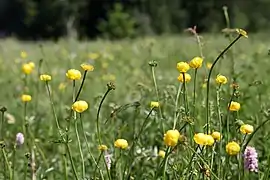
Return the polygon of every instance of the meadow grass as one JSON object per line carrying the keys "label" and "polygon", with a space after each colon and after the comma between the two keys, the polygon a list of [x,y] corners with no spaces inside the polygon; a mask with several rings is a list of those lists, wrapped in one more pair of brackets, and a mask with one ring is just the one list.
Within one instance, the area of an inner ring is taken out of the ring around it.
{"label": "meadow grass", "polygon": [[[256,34],[250,34],[248,39],[241,37],[226,54],[221,57],[213,69],[209,86],[209,95],[207,101],[207,79],[210,66],[218,56],[232,41],[220,34],[204,34],[201,39],[202,44],[200,49],[194,36],[172,36],[148,37],[131,40],[115,41],[98,40],[93,42],[80,42],[70,39],[63,39],[56,43],[50,41],[44,42],[19,42],[13,39],[1,40],[0,53],[0,100],[2,120],[1,125],[1,166],[0,179],[144,179],[269,179],[269,127],[267,123],[269,118],[269,75],[270,71],[268,49],[269,40]],[[197,69],[195,94],[194,89],[195,70],[190,68],[191,81],[183,84],[178,81],[179,72],[176,67],[179,61],[189,62],[192,58],[203,55],[203,66]],[[257,149],[259,167],[257,172],[251,172],[244,168],[242,153],[248,145]],[[88,63],[94,66],[94,71],[87,72],[82,89],[78,96],[78,91],[83,79],[72,81],[65,76],[68,69],[78,69],[84,74],[81,63]],[[223,138],[211,145],[197,145],[193,138],[196,133],[211,133],[218,130]],[[181,133],[176,146],[165,146],[163,136],[168,131],[175,128]],[[236,155],[231,156],[226,152],[225,145],[231,141],[236,141],[242,148]],[[76,100],[85,100],[89,106],[85,112],[77,113],[70,108]],[[250,124],[255,128],[252,134],[244,135],[238,130],[242,124]],[[35,66],[29,75],[23,73],[22,64],[34,61]],[[241,103],[240,111],[235,112],[228,111],[228,105],[232,100]],[[214,80],[218,74],[226,75],[228,83],[218,86]],[[116,148],[114,142],[118,139],[126,139],[129,147],[121,149]],[[23,132],[25,140],[23,145],[19,145],[15,138],[18,132]],[[40,74],[49,74],[53,78],[47,82],[40,81]],[[33,98],[28,102],[22,102],[21,98],[22,94],[29,94]],[[149,106],[152,101],[159,102],[159,106]],[[106,145],[108,149],[104,147],[98,150],[100,144]],[[232,40],[239,35],[233,33]],[[59,123],[59,130],[56,124],[56,119]],[[23,56],[22,51],[28,54]],[[110,166],[105,166],[110,162]]]}

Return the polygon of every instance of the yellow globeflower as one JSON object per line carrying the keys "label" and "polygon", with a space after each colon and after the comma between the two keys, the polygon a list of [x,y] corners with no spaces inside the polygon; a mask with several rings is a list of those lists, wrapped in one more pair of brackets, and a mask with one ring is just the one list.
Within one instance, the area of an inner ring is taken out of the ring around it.
{"label": "yellow globeflower", "polygon": [[207,138],[205,134],[203,133],[199,133],[195,134],[193,138],[196,144],[201,145],[206,145],[207,143]]}
{"label": "yellow globeflower", "polygon": [[20,56],[22,59],[26,59],[27,57],[28,56],[26,51],[21,51]]}
{"label": "yellow globeflower", "polygon": [[164,158],[166,153],[164,152],[166,151],[160,150],[159,149],[158,156],[159,156],[163,158]]}
{"label": "yellow globeflower", "polygon": [[71,69],[67,71],[66,75],[69,79],[74,80],[79,80],[81,77],[81,72],[79,70],[73,69]]}
{"label": "yellow globeflower", "polygon": [[75,112],[81,113],[88,109],[88,103],[86,101],[78,100],[80,101],[75,101],[77,102],[73,103],[72,108],[72,110],[77,111]]}
{"label": "yellow globeflower", "polygon": [[183,73],[187,72],[190,68],[189,64],[185,62],[181,62],[177,63],[177,68],[179,71],[179,72]]}
{"label": "yellow globeflower", "polygon": [[31,95],[22,94],[24,95],[21,96],[21,100],[24,102],[30,102],[32,98]]}
{"label": "yellow globeflower", "polygon": [[248,124],[243,124],[242,126],[241,124],[240,131],[242,134],[251,134],[254,130],[253,126]]}
{"label": "yellow globeflower", "polygon": [[51,76],[47,74],[43,74],[41,75],[40,76],[40,80],[43,81],[51,81]]}
{"label": "yellow globeflower", "polygon": [[105,145],[99,145],[98,149],[101,151],[105,151],[109,148]]}
{"label": "yellow globeflower", "polygon": [[22,65],[22,70],[24,74],[31,74],[31,73],[33,70],[33,68],[31,64],[27,63]]}
{"label": "yellow globeflower", "polygon": [[216,79],[216,83],[220,85],[222,84],[226,84],[227,82],[227,78],[225,76],[218,74],[220,75],[217,75]]}
{"label": "yellow globeflower", "polygon": [[248,38],[247,32],[245,30],[241,29],[236,29],[236,32],[242,36],[245,36],[243,37]]}
{"label": "yellow globeflower", "polygon": [[114,143],[114,145],[116,148],[125,149],[128,147],[128,143],[127,140],[123,139],[117,139]]}
{"label": "yellow globeflower", "polygon": [[172,147],[177,145],[180,135],[179,131],[177,130],[168,130],[164,135],[164,142],[167,146],[171,146]]}
{"label": "yellow globeflower", "polygon": [[151,109],[154,108],[158,108],[160,106],[159,102],[151,101],[150,105]]}
{"label": "yellow globeflower", "polygon": [[220,132],[215,131],[215,133],[214,131],[211,135],[216,141],[220,141],[221,140],[221,136]]}
{"label": "yellow globeflower", "polygon": [[94,66],[93,66],[89,64],[81,64],[81,68],[85,71],[93,71],[94,70]]}
{"label": "yellow globeflower", "polygon": [[200,68],[202,65],[203,59],[200,57],[196,57],[192,59],[189,64],[190,67],[196,69]]}
{"label": "yellow globeflower", "polygon": [[206,141],[206,145],[211,146],[213,145],[215,141],[213,137],[210,135],[205,135]]}
{"label": "yellow globeflower", "polygon": [[232,101],[229,107],[229,110],[232,111],[238,111],[239,110],[241,106],[240,103]]}
{"label": "yellow globeflower", "polygon": [[240,148],[239,144],[233,141],[231,142],[229,142],[226,146],[226,152],[230,155],[236,155],[240,152]]}
{"label": "yellow globeflower", "polygon": [[[185,82],[187,82],[185,83],[190,82],[191,78],[190,74],[186,73],[184,73],[185,77]],[[178,75],[178,80],[183,83],[184,82],[184,78],[183,73],[180,73],[179,77]]]}
{"label": "yellow globeflower", "polygon": [[35,66],[34,62],[30,62],[28,63],[34,70]]}

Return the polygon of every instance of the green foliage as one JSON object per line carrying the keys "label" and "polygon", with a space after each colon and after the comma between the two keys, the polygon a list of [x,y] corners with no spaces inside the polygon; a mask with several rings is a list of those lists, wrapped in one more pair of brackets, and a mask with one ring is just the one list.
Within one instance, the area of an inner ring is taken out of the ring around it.
{"label": "green foliage", "polygon": [[107,20],[102,20],[98,26],[98,28],[101,32],[104,37],[107,38],[115,39],[122,38],[130,37],[134,37],[135,33],[135,20],[131,15],[124,11],[122,4],[117,3],[117,4],[114,5],[114,9],[108,12],[107,17],[108,15]]}

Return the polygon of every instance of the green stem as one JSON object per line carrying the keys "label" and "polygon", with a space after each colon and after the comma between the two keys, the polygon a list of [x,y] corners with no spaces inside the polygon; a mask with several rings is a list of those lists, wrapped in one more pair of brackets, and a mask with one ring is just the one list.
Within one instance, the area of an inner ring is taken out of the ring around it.
{"label": "green stem", "polygon": [[67,165],[66,154],[63,154],[64,168],[65,176],[65,180],[68,180],[68,176]]}
{"label": "green stem", "polygon": [[229,44],[219,55],[215,60],[213,64],[210,69],[207,80],[207,87],[206,104],[206,131],[208,135],[209,129],[209,125],[210,127],[209,120],[209,101],[210,85],[210,80],[213,69],[219,60],[230,48],[235,43],[240,39],[242,35],[238,35],[236,39]]}
{"label": "green stem", "polygon": [[[84,158],[82,150],[81,143],[78,131],[78,121],[77,119],[73,119],[75,120],[75,131],[78,143],[78,146],[81,159],[82,165],[82,177],[84,180],[85,176],[85,169]],[[80,115],[80,122],[81,120],[81,113]]]}
{"label": "green stem", "polygon": [[[219,85],[217,89],[217,93],[216,91],[217,94],[216,99],[218,116],[219,124],[219,131],[222,135],[223,134],[222,131],[222,121],[220,107],[220,93],[221,85]],[[218,165],[219,163],[218,168],[218,176],[219,178],[221,173],[221,169],[222,165],[221,167],[222,161],[221,157],[222,149],[222,143],[219,143],[219,161]]]}
{"label": "green stem", "polygon": [[103,152],[101,152],[98,158],[96,168],[95,166],[94,175],[94,180],[96,180],[96,171],[98,167],[98,165],[100,161],[103,154]]}
{"label": "green stem", "polygon": [[1,135],[0,140],[4,140],[4,131],[5,133],[4,128],[5,128],[4,115],[5,111],[1,111],[1,126],[0,131],[1,129]]}
{"label": "green stem", "polygon": [[196,119],[195,115],[196,117],[196,86],[197,72],[198,69],[196,67],[194,74],[194,80],[193,95],[193,115],[194,121]]}
{"label": "green stem", "polygon": [[227,134],[226,143],[228,143],[230,139],[230,109],[229,109],[231,104],[233,100],[234,94],[236,90],[235,88],[234,88],[229,101],[227,109],[226,124],[227,131],[226,134]]}
{"label": "green stem", "polygon": [[16,165],[15,167],[16,152],[16,141],[13,148],[12,164],[12,178],[15,179],[14,174],[15,176],[15,169]]}
{"label": "green stem", "polygon": [[179,85],[176,97],[175,104],[175,109],[174,120],[173,129],[177,128],[176,127],[176,123],[178,118],[177,119],[178,115],[178,103],[181,91],[182,83],[179,83]]}
{"label": "green stem", "polygon": [[86,77],[88,71],[84,71],[84,73],[81,85],[80,86],[76,96],[73,102],[76,102],[78,99],[84,85],[84,84]]}
{"label": "green stem", "polygon": [[72,158],[70,147],[68,143],[69,142],[65,142],[66,150],[67,150],[70,161],[72,168],[73,173],[75,176],[76,180],[79,180],[79,178],[75,167],[74,162]]}
{"label": "green stem", "polygon": [[165,154],[165,159],[163,169],[163,180],[166,180],[166,172],[168,159],[169,153],[168,152],[170,151],[170,147],[168,147]]}
{"label": "green stem", "polygon": [[12,171],[9,163],[7,158],[6,153],[4,149],[4,147],[2,147],[2,152],[4,159],[5,162],[7,167],[8,167],[9,177],[10,180],[12,180]]}

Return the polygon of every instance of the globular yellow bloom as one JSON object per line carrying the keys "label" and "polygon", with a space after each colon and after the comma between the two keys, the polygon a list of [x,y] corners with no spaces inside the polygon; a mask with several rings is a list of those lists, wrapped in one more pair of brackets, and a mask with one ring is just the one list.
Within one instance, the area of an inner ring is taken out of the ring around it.
{"label": "globular yellow bloom", "polygon": [[26,63],[22,65],[22,69],[23,73],[28,75],[29,73],[30,75],[33,70],[33,66],[30,64],[28,63]]}
{"label": "globular yellow bloom", "polygon": [[22,59],[26,59],[28,55],[27,52],[23,51],[21,51],[20,56]]}
{"label": "globular yellow bloom", "polygon": [[182,73],[178,76],[178,80],[183,83],[184,81],[184,77],[185,75],[185,80],[186,84],[188,82],[190,82],[191,78],[190,74],[186,73],[185,72],[183,76],[183,73]]}
{"label": "globular yellow bloom", "polygon": [[229,109],[231,111],[238,111],[239,110],[241,106],[240,103],[232,101],[230,104]]}
{"label": "globular yellow bloom", "polygon": [[80,100],[78,102],[77,100],[74,104],[73,102],[72,109],[72,110],[77,111],[75,112],[81,113],[88,109],[88,103],[86,101]]}
{"label": "globular yellow bloom", "polygon": [[94,60],[98,59],[100,56],[98,53],[89,53],[88,56],[89,59]]}
{"label": "globular yellow bloom", "polygon": [[32,98],[31,95],[22,94],[24,95],[21,96],[21,100],[24,102],[30,102]]}
{"label": "globular yellow bloom", "polygon": [[81,64],[81,68],[85,71],[93,71],[94,70],[94,66],[93,66],[89,64]]}
{"label": "globular yellow bloom", "polygon": [[214,143],[215,142],[213,137],[210,135],[209,135],[202,133],[198,133],[196,134],[195,134],[193,138],[196,144],[203,145],[205,145],[212,146]]}
{"label": "globular yellow bloom", "polygon": [[248,124],[243,124],[242,126],[241,124],[240,131],[242,134],[251,134],[254,130],[253,126]]}
{"label": "globular yellow bloom", "polygon": [[220,132],[215,131],[216,132],[214,132],[210,135],[215,139],[213,140],[220,141],[221,140],[221,136]]}
{"label": "globular yellow bloom", "polygon": [[158,156],[159,156],[163,158],[164,158],[166,153],[164,152],[166,151],[160,150],[159,149]]}
{"label": "globular yellow bloom", "polygon": [[183,73],[187,72],[190,68],[189,64],[185,62],[181,62],[177,63],[177,68],[179,71],[179,72]]}
{"label": "globular yellow bloom", "polygon": [[245,30],[241,29],[236,29],[236,32],[241,35],[245,37],[246,38],[248,38],[247,32]]}
{"label": "globular yellow bloom", "polygon": [[164,135],[164,143],[168,146],[169,146],[173,147],[177,145],[180,135],[180,134],[178,130],[168,130]]}
{"label": "globular yellow bloom", "polygon": [[109,148],[105,145],[99,145],[98,149],[101,151],[105,151]]}
{"label": "globular yellow bloom", "polygon": [[46,74],[42,74],[41,76],[40,74],[40,80],[43,81],[51,81],[51,79],[52,79],[50,75]]}
{"label": "globular yellow bloom", "polygon": [[229,142],[226,146],[226,152],[230,155],[236,155],[240,152],[240,148],[239,144],[233,141],[231,142]]}
{"label": "globular yellow bloom", "polygon": [[215,141],[213,137],[210,135],[207,134],[205,135],[206,139],[206,145],[211,146],[213,145]]}
{"label": "globular yellow bloom", "polygon": [[30,62],[28,63],[34,70],[35,66],[34,62]]}
{"label": "globular yellow bloom", "polygon": [[226,84],[227,82],[227,78],[225,76],[218,74],[220,75],[217,75],[216,79],[216,83],[220,85],[222,84]]}
{"label": "globular yellow bloom", "polygon": [[151,109],[154,108],[158,108],[160,106],[159,102],[151,101],[150,105]]}
{"label": "globular yellow bloom", "polygon": [[128,143],[127,140],[123,139],[117,139],[114,143],[114,145],[116,148],[125,149],[128,147]]}
{"label": "globular yellow bloom", "polygon": [[67,71],[66,75],[69,79],[74,80],[79,80],[81,77],[81,72],[79,70],[73,69],[71,69]]}
{"label": "globular yellow bloom", "polygon": [[196,57],[192,59],[189,64],[190,67],[196,69],[200,68],[202,66],[203,60],[201,57]]}

